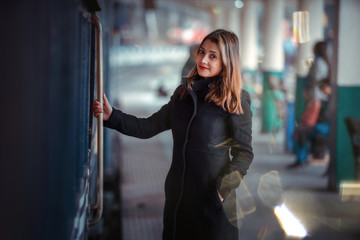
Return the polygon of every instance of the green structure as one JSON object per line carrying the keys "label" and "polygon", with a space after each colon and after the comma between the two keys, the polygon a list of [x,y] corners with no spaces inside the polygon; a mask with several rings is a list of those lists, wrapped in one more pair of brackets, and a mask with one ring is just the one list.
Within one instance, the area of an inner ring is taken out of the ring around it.
{"label": "green structure", "polygon": [[303,91],[306,77],[299,77],[298,75],[296,83],[296,89],[295,108],[295,119],[297,123],[300,121],[301,116],[305,109],[306,104],[303,95]]}
{"label": "green structure", "polygon": [[263,75],[264,76],[263,83],[262,108],[262,132],[272,132],[277,130],[283,126],[284,121],[285,101],[285,96],[283,91],[282,72],[264,72]]}
{"label": "green structure", "polygon": [[[244,70],[242,71],[243,79],[243,89],[247,91],[250,95],[251,97],[257,94],[255,90],[255,81],[256,70]],[[251,109],[254,117],[255,116],[257,115],[257,110],[254,106],[252,100],[251,105]]]}
{"label": "green structure", "polygon": [[360,113],[359,106],[356,104],[360,103],[360,87],[351,87],[339,86],[337,90],[338,94],[337,95],[337,123],[336,130],[337,128],[336,156],[336,177],[339,183],[344,180],[353,180],[355,176],[355,165],[354,156],[352,148],[352,144],[351,139],[349,133],[345,124],[345,118],[349,117],[360,118]]}

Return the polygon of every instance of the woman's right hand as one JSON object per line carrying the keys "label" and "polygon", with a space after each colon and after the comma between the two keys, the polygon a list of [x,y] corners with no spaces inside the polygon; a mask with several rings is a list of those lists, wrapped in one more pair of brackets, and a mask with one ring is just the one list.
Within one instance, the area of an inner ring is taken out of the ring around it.
{"label": "woman's right hand", "polygon": [[103,106],[101,106],[99,101],[98,100],[94,100],[93,105],[93,109],[94,117],[99,118],[97,117],[101,114],[103,114],[103,119],[104,121],[108,121],[112,113],[113,109],[108,100],[104,92],[103,99]]}

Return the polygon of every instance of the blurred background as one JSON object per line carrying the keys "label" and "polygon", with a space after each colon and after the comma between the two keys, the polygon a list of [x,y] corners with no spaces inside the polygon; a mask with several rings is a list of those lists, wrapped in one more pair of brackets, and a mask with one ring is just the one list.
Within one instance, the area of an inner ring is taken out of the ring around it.
{"label": "blurred background", "polygon": [[[192,51],[210,31],[221,28],[233,31],[239,38],[243,85],[252,97],[254,162],[238,191],[238,226],[241,239],[360,239],[359,225],[360,210],[358,177],[360,156],[360,111],[357,105],[360,101],[359,58],[360,52],[357,41],[360,37],[359,21],[360,1],[354,0],[70,0],[63,1],[47,0],[21,1],[2,2],[1,41],[1,98],[2,105],[0,157],[0,205],[2,209],[0,227],[0,239],[126,239],[161,239],[164,198],[163,184],[171,162],[172,137],[170,132],[164,132],[148,140],[135,139],[107,129],[101,134],[102,127],[92,115],[91,106],[101,90],[105,92],[114,107],[139,117],[148,117],[166,103],[191,66]],[[326,153],[322,160],[310,155],[300,167],[292,169],[286,167],[296,160],[293,133],[301,121],[306,105],[303,93],[312,66],[316,59],[312,48],[318,41],[326,41],[326,52],[329,58],[331,94],[327,109],[330,131],[326,133]]]}

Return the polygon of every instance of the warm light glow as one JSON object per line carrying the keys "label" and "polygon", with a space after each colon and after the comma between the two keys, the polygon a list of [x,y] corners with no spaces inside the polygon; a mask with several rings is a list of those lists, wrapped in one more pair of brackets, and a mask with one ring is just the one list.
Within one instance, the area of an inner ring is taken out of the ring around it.
{"label": "warm light glow", "polygon": [[299,11],[293,13],[293,42],[298,43],[304,43],[310,41],[309,22],[309,15],[307,11]]}
{"label": "warm light glow", "polygon": [[184,30],[182,34],[182,37],[185,42],[187,42],[191,40],[194,36],[194,32],[192,30],[188,29],[186,30]]}
{"label": "warm light glow", "polygon": [[281,226],[287,235],[288,236],[290,236],[294,238],[303,238],[307,236],[307,232],[303,225],[301,223],[286,206],[283,202],[280,206],[278,205],[274,208],[274,212],[277,217],[279,221]]}
{"label": "warm light glow", "polygon": [[213,7],[212,10],[213,13],[217,15],[221,13],[221,9],[219,8]]}
{"label": "warm light glow", "polygon": [[340,192],[341,200],[343,201],[359,199],[360,197],[360,181],[341,181],[340,186]]}

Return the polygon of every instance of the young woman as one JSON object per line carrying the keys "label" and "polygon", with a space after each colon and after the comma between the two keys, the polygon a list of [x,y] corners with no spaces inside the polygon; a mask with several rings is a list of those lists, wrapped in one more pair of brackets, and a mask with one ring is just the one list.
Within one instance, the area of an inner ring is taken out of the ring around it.
{"label": "young woman", "polygon": [[313,63],[305,80],[304,93],[304,98],[306,105],[304,112],[301,117],[301,120],[299,124],[295,129],[293,135],[294,146],[296,158],[294,162],[286,167],[290,169],[304,166],[307,162],[309,152],[312,156],[311,162],[327,161],[328,143],[328,136],[330,129],[330,125],[327,114],[327,108],[331,92],[331,87],[329,79],[330,75],[330,63],[327,54],[327,43],[324,41],[318,41],[314,46],[313,50],[315,58]]}
{"label": "young woman", "polygon": [[325,79],[328,79],[330,75],[330,62],[327,53],[327,43],[324,41],[320,41],[315,44],[313,48],[313,52],[315,57],[313,63],[305,80],[305,84],[304,95],[305,101],[309,101],[313,98],[316,98],[320,100],[326,100],[329,98],[321,91],[320,87],[323,86],[319,83]]}
{"label": "young woman", "polygon": [[169,102],[158,111],[148,118],[138,118],[112,108],[104,95],[104,108],[95,100],[93,108],[95,117],[103,114],[104,126],[115,129],[124,134],[140,138],[149,138],[163,131],[171,129],[174,143],[172,163],[165,182],[165,203],[163,223],[163,240],[181,240],[188,239],[205,240],[238,240],[236,209],[236,196],[235,191],[249,167],[253,158],[252,141],[252,117],[249,94],[241,88],[241,81],[238,39],[235,34],[225,30],[219,29],[206,36],[200,45],[196,59],[196,64],[187,77],[186,83],[178,87],[175,91]]}

